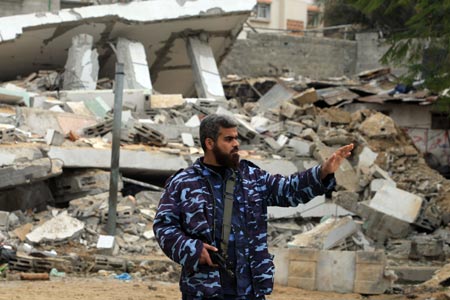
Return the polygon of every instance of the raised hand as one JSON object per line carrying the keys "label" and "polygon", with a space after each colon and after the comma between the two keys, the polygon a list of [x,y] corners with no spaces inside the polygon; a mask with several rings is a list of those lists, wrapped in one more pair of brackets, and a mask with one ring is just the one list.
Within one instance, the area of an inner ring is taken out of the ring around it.
{"label": "raised hand", "polygon": [[349,144],[338,149],[322,164],[321,169],[320,175],[321,179],[323,179],[328,175],[336,172],[344,159],[350,156],[354,146],[353,144]]}

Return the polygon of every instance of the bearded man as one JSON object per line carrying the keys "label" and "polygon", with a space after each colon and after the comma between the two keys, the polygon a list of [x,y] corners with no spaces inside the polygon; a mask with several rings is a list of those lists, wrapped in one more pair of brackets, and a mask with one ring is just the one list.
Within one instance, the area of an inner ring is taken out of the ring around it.
{"label": "bearded man", "polygon": [[268,252],[267,237],[267,206],[293,207],[308,201],[333,189],[335,185],[334,173],[346,157],[350,156],[353,144],[342,147],[323,163],[305,171],[286,176],[270,174],[249,161],[240,159],[237,122],[229,116],[213,114],[203,119],[200,126],[200,142],[205,154],[191,166],[178,172],[170,178],[161,197],[153,227],[157,241],[166,255],[182,266],[180,285],[183,300],[217,299],[250,300],[261,300],[273,291],[274,271],[273,256]]}

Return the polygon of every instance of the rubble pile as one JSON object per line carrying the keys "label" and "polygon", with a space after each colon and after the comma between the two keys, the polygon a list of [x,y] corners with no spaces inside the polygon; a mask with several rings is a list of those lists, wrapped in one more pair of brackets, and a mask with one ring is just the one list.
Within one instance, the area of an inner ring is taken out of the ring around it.
{"label": "rubble pile", "polygon": [[[241,141],[241,155],[264,168],[272,161],[275,173],[286,171],[290,168],[280,168],[284,163],[301,171],[326,159],[337,147],[350,143],[355,143],[354,153],[336,174],[337,188],[331,198],[321,200],[320,205],[333,205],[344,211],[337,215],[333,213],[313,216],[302,221],[303,212],[291,215],[288,220],[269,214],[271,221],[269,236],[271,245],[295,247],[309,247],[327,250],[372,250],[376,248],[391,247],[394,254],[395,240],[410,240],[409,249],[405,253],[408,258],[444,261],[448,255],[448,200],[449,183],[436,172],[431,170],[405,133],[386,115],[368,110],[350,113],[335,107],[321,108],[314,104],[319,98],[309,86],[297,85],[296,90],[273,79],[271,88],[256,102],[237,100],[187,99],[157,95],[151,97],[151,106],[143,111],[124,106],[121,136],[124,155],[128,151],[135,159],[142,155],[166,155],[170,158],[180,159],[184,164],[175,162],[175,170],[191,164],[202,152],[198,139],[198,127],[202,116],[216,112],[235,116],[239,122],[238,130]],[[1,235],[2,243],[17,250],[16,259],[9,260],[10,268],[20,270],[40,270],[31,261],[35,261],[33,249],[41,253],[47,251],[54,262],[47,263],[47,267],[59,265],[56,261],[67,254],[58,252],[56,259],[50,251],[69,243],[83,258],[94,254],[94,268],[89,268],[89,258],[65,270],[83,272],[108,268],[114,269],[115,263],[104,262],[99,255],[146,255],[160,252],[154,239],[151,226],[161,189],[157,187],[174,169],[147,168],[142,160],[138,162],[139,167],[123,165],[120,188],[133,186],[142,192],[121,195],[117,210],[117,235],[114,245],[105,249],[97,245],[105,232],[108,208],[109,173],[104,170],[108,168],[111,138],[113,109],[100,97],[94,97],[87,93],[83,101],[71,102],[63,92],[57,99],[52,92],[41,91],[28,98],[24,97],[14,103],[3,101],[1,119],[4,125],[1,142],[2,202]],[[35,81],[31,75],[24,80],[15,84],[38,91]],[[316,226],[319,217],[331,216],[323,230]],[[424,245],[434,245],[434,255],[422,250]],[[81,154],[76,158],[63,155],[64,151]],[[104,165],[96,163],[100,159],[108,159]],[[11,83],[7,83],[2,89],[11,89]],[[145,182],[133,179],[149,178]],[[267,82],[260,87],[267,88]]]}

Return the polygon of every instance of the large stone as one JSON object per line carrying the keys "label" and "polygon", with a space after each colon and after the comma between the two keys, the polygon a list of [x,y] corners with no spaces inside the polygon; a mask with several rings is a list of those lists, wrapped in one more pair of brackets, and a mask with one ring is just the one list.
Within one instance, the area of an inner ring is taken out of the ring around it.
{"label": "large stone", "polygon": [[418,196],[408,192],[388,185],[384,185],[375,195],[371,200],[369,204],[371,208],[375,209],[383,213],[404,221],[409,223],[413,223],[417,218],[419,216],[422,205],[423,200]]}
{"label": "large stone", "polygon": [[59,242],[64,241],[70,239],[74,237],[81,232],[84,228],[84,223],[76,219],[69,216],[65,210],[62,213],[39,226],[30,233],[26,235],[26,238],[29,242],[38,244],[44,242]]}
{"label": "large stone", "polygon": [[380,113],[376,113],[368,118],[363,122],[361,124],[359,129],[366,135],[370,138],[381,137],[395,137],[398,133],[394,121],[389,117],[384,114]]}

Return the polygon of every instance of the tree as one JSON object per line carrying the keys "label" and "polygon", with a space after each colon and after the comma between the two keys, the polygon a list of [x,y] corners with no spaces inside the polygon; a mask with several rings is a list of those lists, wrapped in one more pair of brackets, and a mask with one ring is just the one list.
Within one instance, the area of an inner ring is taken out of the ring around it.
{"label": "tree", "polygon": [[[410,83],[419,78],[424,79],[424,85],[433,92],[440,93],[450,87],[450,0],[393,0],[389,1],[375,0],[346,0],[351,4],[373,20],[373,16],[382,12],[383,17],[376,21],[381,21],[394,17],[400,12],[396,21],[400,26],[394,26],[395,22],[375,22],[374,24],[388,34],[387,42],[391,45],[389,49],[382,58],[382,62],[400,66],[407,66],[408,72],[403,78]],[[450,98],[445,95],[440,99],[449,104]]]}

